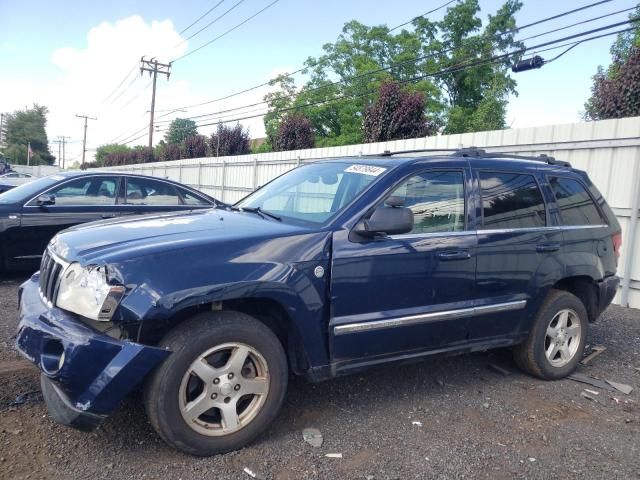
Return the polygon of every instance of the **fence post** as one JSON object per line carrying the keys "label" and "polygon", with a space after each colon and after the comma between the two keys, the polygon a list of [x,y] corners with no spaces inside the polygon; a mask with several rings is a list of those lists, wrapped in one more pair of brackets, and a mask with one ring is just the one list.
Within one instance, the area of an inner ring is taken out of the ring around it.
{"label": "fence post", "polygon": [[201,178],[202,170],[202,162],[199,162],[198,165],[198,190],[201,190],[202,188],[202,182]]}
{"label": "fence post", "polygon": [[182,183],[182,174],[183,164],[179,164],[179,183]]}
{"label": "fence post", "polygon": [[253,179],[252,184],[253,190],[256,190],[258,186],[258,163],[257,158],[254,158],[253,163]]}
{"label": "fence post", "polygon": [[221,191],[221,196],[220,200],[224,202],[225,200],[225,186],[226,178],[225,180],[226,174],[226,161],[222,160],[222,170]]}

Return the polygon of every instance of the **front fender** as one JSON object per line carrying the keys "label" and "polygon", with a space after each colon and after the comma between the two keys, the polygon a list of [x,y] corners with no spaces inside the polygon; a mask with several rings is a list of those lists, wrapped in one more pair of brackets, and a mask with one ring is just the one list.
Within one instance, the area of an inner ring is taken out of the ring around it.
{"label": "front fender", "polygon": [[[122,323],[168,321],[186,309],[215,302],[247,298],[273,300],[283,307],[303,344],[311,366],[328,364],[327,327],[328,311],[327,307],[328,281],[330,266],[330,236],[315,234],[295,239],[283,239],[282,243],[271,240],[267,244],[255,245],[251,248],[227,247],[212,254],[190,250],[160,258],[156,255],[137,265],[135,270],[146,274],[134,285],[126,275],[131,271],[131,265],[118,265],[130,289],[119,308],[118,317]],[[325,274],[318,277],[313,271],[318,267],[322,267]]]}

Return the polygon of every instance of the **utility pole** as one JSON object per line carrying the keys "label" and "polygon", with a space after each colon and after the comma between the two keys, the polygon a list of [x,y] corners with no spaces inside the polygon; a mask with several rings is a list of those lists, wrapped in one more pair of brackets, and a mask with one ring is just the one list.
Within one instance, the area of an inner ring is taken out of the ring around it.
{"label": "utility pole", "polygon": [[61,141],[58,136],[58,140],[55,141],[58,143],[58,158],[57,156],[58,162],[58,166],[60,166],[61,160],[61,149],[62,141]]}
{"label": "utility pole", "polygon": [[0,146],[3,146],[4,144],[4,135],[5,137],[4,130],[4,120],[5,114],[0,112]]}
{"label": "utility pole", "polygon": [[80,118],[84,118],[84,131],[83,140],[82,157],[82,161],[81,166],[83,166],[85,162],[86,147],[86,143],[87,127],[88,120],[97,120],[97,118],[86,116],[88,115],[80,115],[76,114],[76,117]]}
{"label": "utility pole", "polygon": [[61,163],[59,158],[58,164],[60,168],[64,169],[65,163],[65,151],[66,139],[67,139],[71,138],[68,136],[60,136],[56,137],[58,138],[59,145],[62,144],[62,157],[59,157],[62,159],[62,163]]}
{"label": "utility pole", "polygon": [[166,78],[169,79],[171,68],[171,63],[165,64],[159,63],[154,57],[147,61],[144,56],[140,59],[141,64],[140,68],[141,76],[146,70],[153,79],[151,106],[150,111],[149,134],[148,146],[151,150],[153,146],[154,109],[155,110],[156,81],[158,73],[166,75]]}

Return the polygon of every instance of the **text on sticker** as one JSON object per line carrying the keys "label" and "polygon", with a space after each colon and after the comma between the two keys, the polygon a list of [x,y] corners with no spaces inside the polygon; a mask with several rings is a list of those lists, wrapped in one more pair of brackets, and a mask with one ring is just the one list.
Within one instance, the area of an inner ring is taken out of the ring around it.
{"label": "text on sticker", "polygon": [[352,173],[356,173],[368,175],[373,176],[378,176],[386,170],[386,168],[368,165],[362,165],[356,164],[352,165],[345,169],[345,172]]}

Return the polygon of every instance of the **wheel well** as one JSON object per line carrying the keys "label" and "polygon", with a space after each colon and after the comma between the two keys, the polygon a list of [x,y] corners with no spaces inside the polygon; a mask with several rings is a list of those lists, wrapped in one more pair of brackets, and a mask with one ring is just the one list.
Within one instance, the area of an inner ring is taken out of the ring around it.
{"label": "wheel well", "polygon": [[587,311],[590,322],[593,322],[596,318],[598,314],[598,309],[597,305],[598,301],[598,293],[597,286],[594,280],[587,276],[576,276],[563,279],[557,282],[552,288],[569,292],[578,297],[584,305]]}
{"label": "wheel well", "polygon": [[241,298],[209,303],[187,308],[178,312],[151,331],[147,330],[143,340],[154,345],[167,333],[185,320],[201,312],[221,310],[231,310],[244,313],[263,323],[272,330],[280,341],[288,357],[290,369],[296,374],[302,374],[307,370],[309,365],[301,339],[291,319],[282,305],[273,300],[265,298]]}

